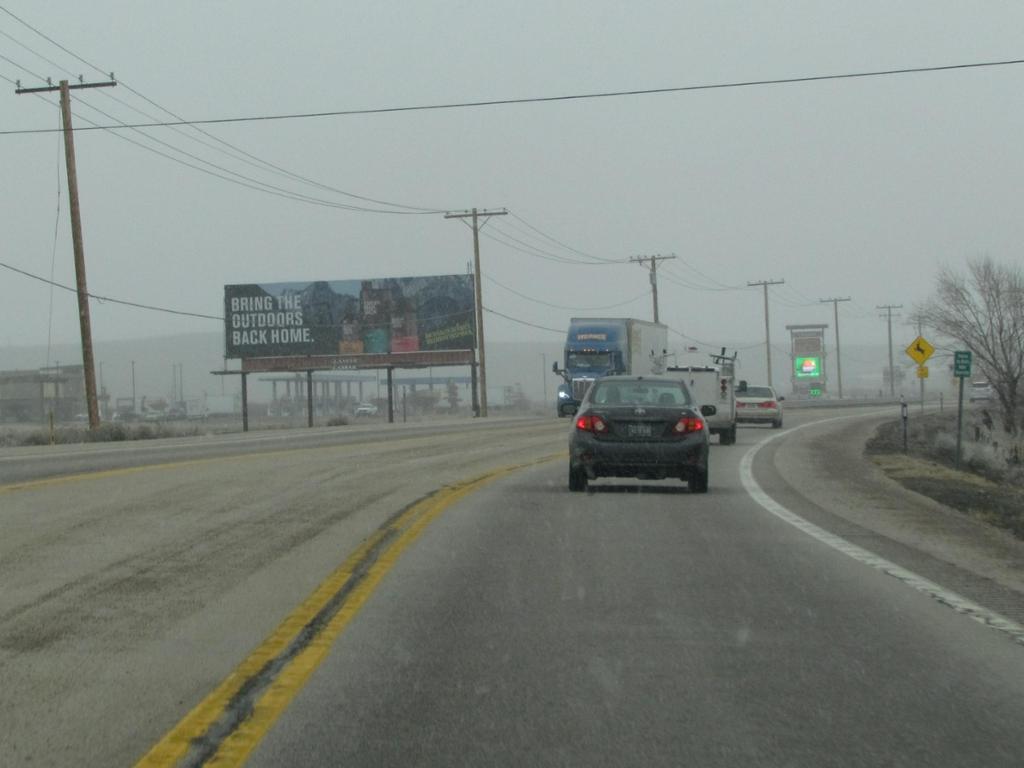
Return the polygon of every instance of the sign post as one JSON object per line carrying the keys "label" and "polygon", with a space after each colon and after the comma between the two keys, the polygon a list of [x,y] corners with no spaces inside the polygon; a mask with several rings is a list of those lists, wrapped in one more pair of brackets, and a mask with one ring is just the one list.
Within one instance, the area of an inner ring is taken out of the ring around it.
{"label": "sign post", "polygon": [[960,468],[961,459],[962,437],[963,407],[964,379],[971,375],[972,365],[972,353],[968,351],[954,351],[954,376],[959,379],[958,394],[958,409],[955,465],[956,469]]}
{"label": "sign post", "polygon": [[906,455],[908,451],[908,405],[901,394],[900,410],[902,425],[903,451]]}
{"label": "sign post", "polygon": [[925,364],[930,357],[934,354],[934,348],[923,336],[919,335],[904,351],[918,364],[917,375],[920,385],[920,406],[923,414],[924,409],[924,391],[925,379],[928,378],[928,369]]}

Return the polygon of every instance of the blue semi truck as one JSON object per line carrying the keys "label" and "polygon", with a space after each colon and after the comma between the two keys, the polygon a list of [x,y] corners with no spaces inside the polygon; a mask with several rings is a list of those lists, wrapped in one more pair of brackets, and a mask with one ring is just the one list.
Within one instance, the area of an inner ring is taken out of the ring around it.
{"label": "blue semi truck", "polygon": [[556,410],[559,417],[575,413],[590,384],[598,377],[612,374],[635,375],[659,375],[665,371],[667,340],[667,327],[660,324],[629,318],[571,318],[567,335],[561,369],[556,361],[551,369],[563,378],[563,383],[559,385],[556,397]]}

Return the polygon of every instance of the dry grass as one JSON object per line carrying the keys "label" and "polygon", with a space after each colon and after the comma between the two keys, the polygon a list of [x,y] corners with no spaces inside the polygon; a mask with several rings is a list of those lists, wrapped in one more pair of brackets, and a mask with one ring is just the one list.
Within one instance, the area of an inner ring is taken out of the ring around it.
{"label": "dry grass", "polygon": [[[1015,454],[1002,448],[993,440],[963,440],[961,470],[955,469],[955,420],[951,425],[948,415],[934,414],[912,419],[908,434],[908,453],[903,453],[902,425],[898,420],[881,425],[866,447],[866,455],[890,477],[910,489],[985,522],[1008,530],[1024,540],[1024,486],[1021,465],[1014,461]],[[974,436],[973,421],[964,432]]]}

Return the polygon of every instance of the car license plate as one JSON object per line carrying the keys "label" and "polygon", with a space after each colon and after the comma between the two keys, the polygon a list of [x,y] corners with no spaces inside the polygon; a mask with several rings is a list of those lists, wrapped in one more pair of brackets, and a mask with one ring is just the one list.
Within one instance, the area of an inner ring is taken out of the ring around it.
{"label": "car license plate", "polygon": [[653,434],[651,424],[643,423],[632,423],[627,425],[627,435],[631,437],[649,437]]}

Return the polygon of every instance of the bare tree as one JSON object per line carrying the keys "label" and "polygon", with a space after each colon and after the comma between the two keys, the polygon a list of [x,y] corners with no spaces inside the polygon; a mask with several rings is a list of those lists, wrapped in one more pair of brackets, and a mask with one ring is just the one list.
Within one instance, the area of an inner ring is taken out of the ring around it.
{"label": "bare tree", "polygon": [[1024,275],[1020,268],[998,264],[988,257],[969,261],[966,275],[944,268],[937,277],[935,295],[917,309],[922,321],[947,336],[960,342],[974,354],[976,368],[980,368],[989,380],[1001,406],[1003,426],[1009,434],[1015,434],[1021,426],[1016,415],[1024,393]]}

